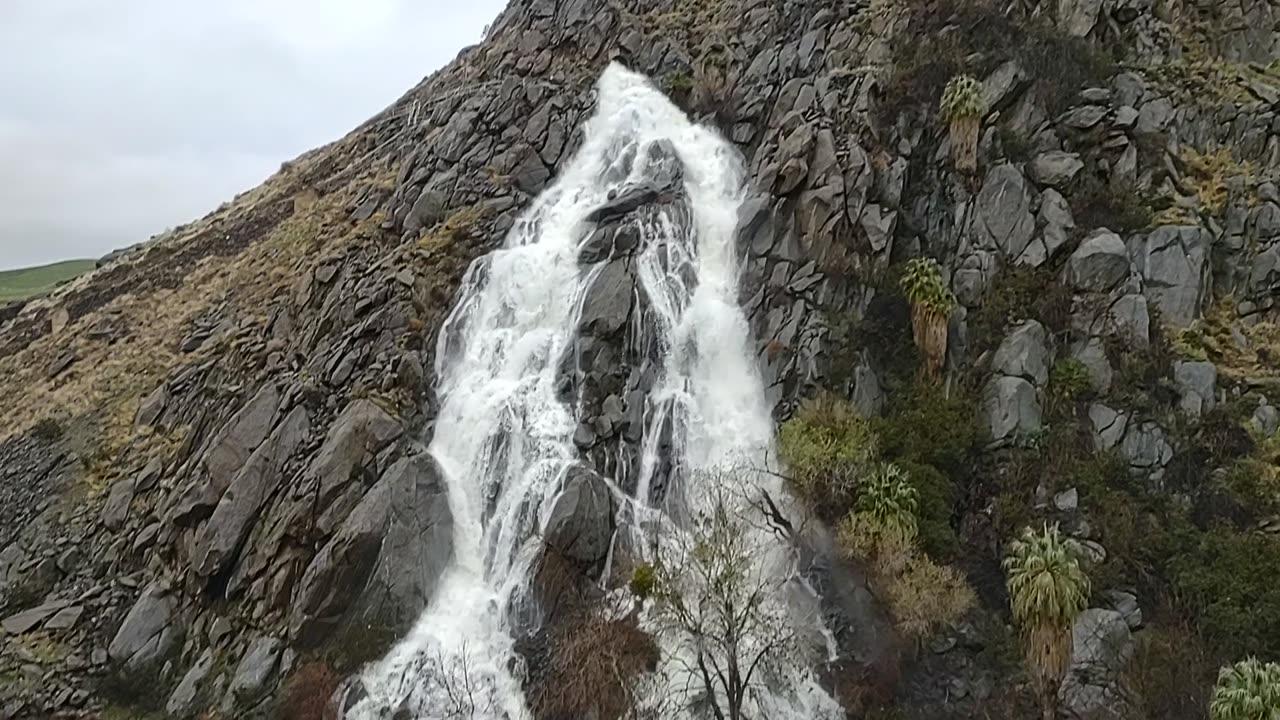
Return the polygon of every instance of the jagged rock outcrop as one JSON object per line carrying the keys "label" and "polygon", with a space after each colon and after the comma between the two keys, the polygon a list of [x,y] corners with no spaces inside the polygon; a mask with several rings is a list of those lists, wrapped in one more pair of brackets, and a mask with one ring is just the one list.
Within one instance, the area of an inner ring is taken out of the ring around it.
{"label": "jagged rock outcrop", "polygon": [[[453,521],[440,469],[424,450],[436,418],[433,376],[440,329],[474,260],[495,247],[581,142],[595,76],[611,60],[643,72],[736,145],[750,180],[737,231],[742,293],[770,403],[780,421],[818,387],[853,397],[862,415],[889,415],[915,380],[897,365],[910,355],[909,309],[895,291],[893,267],[918,254],[937,258],[958,305],[951,319],[945,389],[968,392],[992,462],[1071,422],[1100,454],[1116,457],[1154,493],[1177,479],[1219,477],[1188,447],[1192,428],[1215,421],[1221,405],[1261,390],[1272,396],[1244,412],[1264,438],[1280,424],[1267,362],[1225,369],[1223,357],[1264,346],[1243,331],[1272,322],[1280,283],[1280,137],[1273,118],[1280,87],[1266,67],[1280,55],[1272,6],[1232,2],[1219,5],[1194,49],[1230,66],[1222,84],[1188,70],[1182,13],[1127,1],[1071,0],[978,16],[984,5],[936,9],[749,0],[711,5],[683,1],[512,0],[487,37],[346,138],[291,162],[263,186],[202,219],[113,258],[50,297],[0,312],[0,603],[17,637],[49,632],[69,652],[36,668],[16,646],[0,649],[0,678],[19,673],[31,683],[0,687],[0,716],[101,708],[89,689],[109,670],[160,672],[171,714],[193,716],[219,703],[240,712],[276,692],[294,651],[314,652],[352,622],[403,632],[428,601],[452,550]],[[653,350],[636,341],[652,318],[635,260],[659,209],[687,215],[681,158],[659,143],[647,160],[664,168],[655,181],[620,193],[595,213],[578,246],[583,273],[593,273],[576,342],[562,360],[557,390],[577,403],[575,442],[582,461],[551,508],[546,540],[557,556],[594,584],[614,540],[618,502],[603,477],[634,493],[641,431],[655,416]],[[1114,680],[1126,657],[1089,639],[1146,631],[1125,600],[1110,600],[1113,610],[1091,609],[1063,702],[1083,718],[1122,708]],[[887,619],[853,569],[833,561],[816,574],[844,657],[869,665],[891,656]],[[950,137],[935,113],[951,35],[982,88],[977,171],[970,177],[950,165]],[[1002,685],[974,630],[941,633],[945,707],[928,717],[963,717]],[[1033,63],[1038,56],[979,45],[973,33],[998,19],[1003,48],[1065,35],[1142,62],[1086,78],[1067,73],[1087,62]],[[988,511],[995,482],[966,485],[947,515],[979,570],[1000,543]],[[1082,482],[1074,497],[1052,486],[1029,514],[1064,514],[1079,546],[1099,556],[1097,502]],[[1228,332],[1198,357],[1168,358],[1167,328],[1187,330],[1174,351],[1182,353],[1214,312]],[[1089,386],[1052,405],[1054,365],[1069,357],[1084,365]],[[660,428],[652,501],[660,501],[681,470],[662,463],[671,430]],[[903,694],[923,709],[934,695],[906,679]],[[613,172],[629,172],[636,148],[619,150]],[[724,53],[718,75],[702,70],[715,47]],[[998,616],[1003,599],[986,592],[984,611]],[[1175,488],[1195,503],[1196,483]]]}

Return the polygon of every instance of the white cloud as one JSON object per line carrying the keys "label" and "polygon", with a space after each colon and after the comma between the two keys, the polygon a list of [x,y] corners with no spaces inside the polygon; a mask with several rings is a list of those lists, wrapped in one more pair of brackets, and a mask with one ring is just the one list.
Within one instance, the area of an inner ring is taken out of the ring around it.
{"label": "white cloud", "polygon": [[224,0],[215,4],[176,0],[0,0],[0,181],[0,269],[74,257],[93,257],[197,216],[262,180],[286,159],[338,137],[387,105],[420,79],[453,58],[463,46],[479,40],[482,28],[498,14],[505,0]]}

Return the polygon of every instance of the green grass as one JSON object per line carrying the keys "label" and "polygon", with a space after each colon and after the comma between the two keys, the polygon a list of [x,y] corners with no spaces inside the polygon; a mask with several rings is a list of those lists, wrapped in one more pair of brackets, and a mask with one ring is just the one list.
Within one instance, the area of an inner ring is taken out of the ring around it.
{"label": "green grass", "polygon": [[95,260],[71,260],[42,266],[0,272],[0,303],[31,298],[51,292],[58,284],[72,279],[94,268]]}

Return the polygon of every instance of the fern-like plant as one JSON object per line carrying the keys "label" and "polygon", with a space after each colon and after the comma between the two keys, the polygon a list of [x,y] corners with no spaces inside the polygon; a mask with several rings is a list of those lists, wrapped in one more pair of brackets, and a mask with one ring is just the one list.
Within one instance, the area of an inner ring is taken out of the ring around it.
{"label": "fern-like plant", "polygon": [[1037,677],[1044,716],[1048,720],[1053,718],[1058,689],[1066,673],[1072,652],[1071,626],[1075,618],[1087,605],[1091,584],[1080,563],[1062,537],[1057,526],[1045,526],[1041,533],[1027,528],[1021,537],[1013,542],[1003,563],[1014,617],[1022,631],[1028,665]]}
{"label": "fern-like plant", "polygon": [[985,109],[982,94],[982,85],[971,75],[959,75],[951,79],[944,88],[940,104],[940,115],[949,126],[953,160],[957,169],[963,172],[972,172],[976,170],[976,155],[981,119]]}
{"label": "fern-like plant", "polygon": [[863,480],[855,506],[855,512],[860,516],[898,533],[909,541],[915,538],[918,528],[917,514],[918,506],[918,493],[910,483],[907,474],[894,464],[885,464],[878,468]]}
{"label": "fern-like plant", "polygon": [[956,301],[954,296],[943,281],[940,267],[936,261],[930,258],[916,258],[907,263],[900,281],[903,291],[912,308],[913,338],[918,349],[924,354],[928,377],[937,377],[944,363],[948,337],[948,319]]}
{"label": "fern-like plant", "polygon": [[1264,664],[1255,658],[1250,658],[1221,669],[1213,693],[1210,705],[1211,720],[1280,720],[1280,664],[1269,662]]}

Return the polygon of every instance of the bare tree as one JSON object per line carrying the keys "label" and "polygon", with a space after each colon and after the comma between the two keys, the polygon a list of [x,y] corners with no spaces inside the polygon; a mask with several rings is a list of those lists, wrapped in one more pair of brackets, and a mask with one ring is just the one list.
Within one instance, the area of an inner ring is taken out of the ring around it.
{"label": "bare tree", "polygon": [[710,488],[702,509],[695,511],[688,532],[677,533],[656,565],[651,615],[660,634],[675,634],[687,652],[672,658],[687,675],[689,684],[716,720],[741,720],[750,693],[762,687],[764,678],[798,653],[798,634],[782,599],[784,578],[775,577],[763,560],[778,550],[778,537],[760,530],[766,518],[760,517],[761,505],[736,495],[716,478],[702,478],[699,485]]}
{"label": "bare tree", "polygon": [[495,704],[492,688],[480,687],[472,669],[469,649],[464,641],[457,656],[446,658],[443,653],[438,653],[433,663],[435,672],[431,673],[431,681],[435,683],[444,702],[442,709],[444,720],[476,720],[493,717]]}

